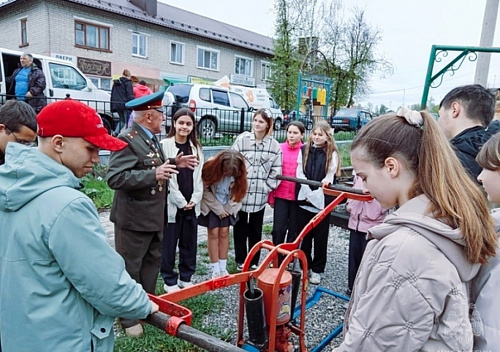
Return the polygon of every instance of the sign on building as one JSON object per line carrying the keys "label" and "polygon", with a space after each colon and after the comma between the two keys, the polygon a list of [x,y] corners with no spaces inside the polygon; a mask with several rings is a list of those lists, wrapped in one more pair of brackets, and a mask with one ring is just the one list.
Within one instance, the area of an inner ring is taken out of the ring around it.
{"label": "sign on building", "polygon": [[77,67],[84,73],[90,75],[109,77],[111,77],[111,62],[87,58],[78,57],[78,62]]}

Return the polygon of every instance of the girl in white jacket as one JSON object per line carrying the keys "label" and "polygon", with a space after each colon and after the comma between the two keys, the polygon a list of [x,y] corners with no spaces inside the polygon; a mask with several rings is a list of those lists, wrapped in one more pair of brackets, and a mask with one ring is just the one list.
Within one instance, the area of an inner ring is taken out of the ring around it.
{"label": "girl in white jacket", "polygon": [[[191,110],[184,108],[177,111],[172,118],[172,127],[166,138],[161,141],[163,151],[166,158],[174,157],[181,153],[185,155],[198,155],[199,165],[192,170],[188,168],[180,168],[178,174],[171,176],[167,201],[168,213],[168,224],[164,229],[162,243],[162,254],[160,271],[165,283],[164,288],[166,292],[171,292],[181,288],[192,286],[191,277],[194,273],[196,268],[197,240],[197,217],[200,213],[200,205],[203,194],[203,185],[201,177],[201,171],[203,164],[203,156],[201,145],[197,139],[195,117]],[[177,245],[179,249],[179,274],[175,270],[175,258]]]}
{"label": "girl in white jacket", "polygon": [[477,273],[481,264],[495,254],[497,240],[487,203],[481,191],[467,174],[434,118],[426,112],[411,111],[404,108],[396,113],[380,117],[365,125],[358,133],[351,146],[351,161],[357,175],[362,178],[364,190],[372,195],[385,208],[400,207],[386,217],[383,223],[368,230],[369,236],[373,238],[367,245],[355,282],[344,324],[344,340],[337,351],[382,351],[386,352],[415,351],[473,351],[473,337],[469,314],[469,300],[468,283]]}

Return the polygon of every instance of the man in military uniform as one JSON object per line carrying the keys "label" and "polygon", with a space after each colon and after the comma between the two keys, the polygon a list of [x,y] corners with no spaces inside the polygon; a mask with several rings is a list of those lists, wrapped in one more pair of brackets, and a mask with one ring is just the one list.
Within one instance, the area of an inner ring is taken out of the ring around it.
{"label": "man in military uniform", "polygon": [[[115,225],[115,247],[125,260],[126,268],[131,277],[141,284],[148,293],[155,294],[156,282],[158,277],[161,255],[161,240],[166,217],[166,200],[168,188],[168,179],[172,173],[178,173],[176,167],[187,167],[194,168],[198,163],[197,157],[192,155],[186,156],[180,155],[175,158],[166,159],[155,135],[161,132],[164,116],[162,102],[164,91],[159,92],[129,101],[126,106],[133,111],[133,125],[117,137],[129,144],[125,149],[111,154],[107,179],[108,185],[116,191],[111,211],[110,219]],[[142,336],[143,330],[138,320],[121,319],[121,323],[129,336]]]}

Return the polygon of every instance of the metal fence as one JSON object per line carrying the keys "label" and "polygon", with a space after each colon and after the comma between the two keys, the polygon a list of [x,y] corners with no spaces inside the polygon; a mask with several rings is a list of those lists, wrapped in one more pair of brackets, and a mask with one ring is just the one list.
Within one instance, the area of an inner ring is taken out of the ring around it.
{"label": "metal fence", "polygon": [[[115,128],[119,118],[117,114],[111,111],[111,103],[108,101],[97,100],[81,99],[75,99],[91,107],[97,111],[101,117],[104,125],[109,133]],[[49,97],[41,98],[35,97],[30,99],[42,99],[46,100],[47,104],[60,100],[71,98],[70,94],[66,94],[66,98],[57,98]],[[3,105],[7,100],[7,94],[0,94],[0,105]]]}

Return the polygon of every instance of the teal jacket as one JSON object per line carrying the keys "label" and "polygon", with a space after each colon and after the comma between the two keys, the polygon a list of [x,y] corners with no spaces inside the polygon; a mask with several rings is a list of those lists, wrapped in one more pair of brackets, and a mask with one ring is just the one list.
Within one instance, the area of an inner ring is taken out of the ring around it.
{"label": "teal jacket", "polygon": [[88,197],[79,191],[80,183],[70,170],[34,148],[29,148],[16,143],[8,143],[6,150],[6,162],[0,169],[0,329],[3,352],[55,352],[112,352],[114,343],[113,324],[115,316],[134,319],[143,319],[151,312],[151,303],[141,286],[131,279],[125,269],[124,261],[109,245],[94,205]]}

